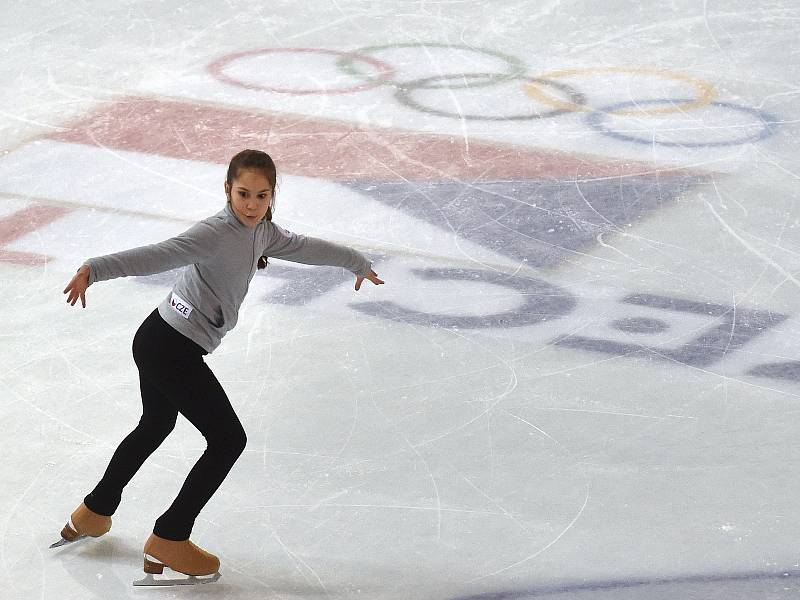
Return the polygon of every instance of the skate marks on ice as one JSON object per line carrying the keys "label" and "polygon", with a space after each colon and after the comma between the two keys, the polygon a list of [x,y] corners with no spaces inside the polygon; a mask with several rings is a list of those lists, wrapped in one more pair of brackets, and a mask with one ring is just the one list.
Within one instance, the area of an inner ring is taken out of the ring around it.
{"label": "skate marks on ice", "polygon": [[[554,322],[559,324],[559,340],[568,333],[573,333],[576,339],[572,340],[576,347],[570,349],[568,341],[565,345],[565,353],[573,353],[577,355],[584,352],[583,357],[588,356],[595,358],[599,356],[600,360],[611,359],[628,350],[626,344],[631,345],[631,340],[636,340],[652,350],[651,354],[655,360],[669,360],[673,358],[683,358],[693,364],[707,364],[706,358],[713,358],[719,355],[716,350],[705,357],[700,354],[691,351],[692,347],[702,347],[697,341],[693,342],[694,337],[689,333],[693,327],[698,330],[698,335],[706,327],[702,313],[692,310],[685,310],[676,304],[679,300],[687,300],[687,298],[673,298],[672,303],[664,301],[654,304],[646,305],[639,303],[632,303],[627,300],[633,295],[653,294],[656,290],[648,290],[646,286],[641,286],[626,290],[621,290],[621,293],[612,300],[606,303],[603,308],[608,308],[609,312],[603,312],[603,322],[598,323],[599,326],[592,330],[576,328],[583,323],[578,319],[580,306],[585,303],[594,301],[590,295],[582,293],[567,285],[567,290],[570,295],[560,294],[565,298],[570,299],[572,303],[561,305],[562,307],[570,307],[570,312],[564,311],[558,318],[556,312],[550,311]],[[693,131],[681,130],[683,131],[670,130],[666,125],[674,122],[673,117],[661,116],[644,116],[645,110],[654,113],[664,107],[672,106],[682,109],[688,108],[677,104],[670,104],[675,100],[643,106],[638,116],[642,119],[637,119],[636,115],[624,113],[632,111],[623,106],[613,110],[603,116],[603,120],[594,125],[604,128],[609,131],[603,132],[597,131],[591,127],[586,114],[576,114],[570,121],[570,115],[565,113],[550,120],[541,120],[535,123],[532,121],[523,123],[524,126],[530,125],[544,128],[551,124],[560,128],[569,129],[573,122],[575,131],[591,140],[608,141],[611,148],[627,146],[630,153],[641,152],[641,148],[647,148],[632,140],[612,139],[609,134],[613,132],[621,132],[631,129],[631,136],[648,139],[646,124],[657,124],[651,128],[658,133],[657,140],[665,142],[688,142],[700,140],[711,128],[697,128]],[[376,87],[375,91],[382,94],[388,101],[384,102],[384,110],[388,112],[397,110],[402,118],[394,122],[399,123],[413,110],[420,117],[432,122],[437,122],[447,121],[456,127],[465,115],[480,115],[485,103],[480,99],[480,84],[489,79],[473,75],[466,78],[467,88],[460,90],[446,90],[443,84],[452,85],[456,79],[443,77],[436,80],[430,80],[408,90],[405,96],[407,100],[421,107],[427,107],[435,111],[444,112],[455,112],[459,119],[442,115],[437,115],[430,112],[423,114],[409,106],[393,101],[392,96],[397,90],[388,85]],[[535,301],[535,294],[542,292],[545,288],[541,286],[531,285],[524,278],[520,278],[520,286],[503,286],[497,273],[492,273],[490,268],[472,281],[454,278],[457,273],[437,272],[412,272],[408,273],[407,281],[420,283],[427,286],[443,288],[448,285],[461,285],[463,289],[480,289],[493,290],[500,295],[504,294],[510,298],[515,298]],[[404,297],[400,298],[393,295],[392,300],[398,300],[397,307],[392,307],[392,311],[384,305],[380,310],[383,315],[394,315],[397,323],[409,322],[409,328],[413,328],[415,323],[425,323],[427,327],[441,327],[447,322],[438,317],[446,316],[452,320],[454,325],[461,327],[468,325],[467,315],[459,315],[457,310],[453,310],[451,314],[444,314],[448,311],[437,312],[433,303],[427,304],[416,302],[415,298]],[[704,108],[700,107],[692,108],[692,114],[698,116],[703,115],[707,120],[702,117],[698,119],[701,123],[712,123],[715,115],[720,121],[714,124],[719,126],[712,132],[715,137],[712,141],[738,140],[742,137],[736,129],[736,124],[740,122],[747,128],[746,134],[751,128],[753,133],[759,132],[756,120],[750,118],[754,115],[728,107],[718,105],[708,105]],[[280,268],[285,275],[280,277],[281,283],[292,286],[277,292],[269,292],[267,302],[279,302],[285,299],[289,303],[300,304],[317,300],[322,301],[341,284],[335,279],[333,272],[329,277],[326,273],[324,284],[325,294],[317,294],[310,297],[302,293],[303,277],[309,278],[309,273],[304,273],[299,270],[284,266],[276,261],[271,275],[275,276]],[[526,332],[543,331],[548,324],[547,322],[541,322],[527,329],[513,325],[520,322],[509,317],[509,313],[514,314],[510,306],[504,306],[493,311],[489,311],[484,314],[472,314],[473,323],[483,317],[483,323],[487,325],[486,331],[498,332],[502,334],[510,334]],[[546,68],[528,74],[547,78],[571,86],[576,92],[585,94],[596,107],[611,106],[629,98],[598,98],[603,101],[595,103],[597,99],[593,96],[589,74],[565,74],[559,75],[551,73],[549,77],[546,73]],[[540,83],[533,88],[526,90],[521,89],[525,83],[522,79],[512,80],[509,76],[508,81],[498,85],[494,88],[516,93],[513,98],[521,102],[525,100],[525,95],[536,90],[551,97],[554,101],[569,101],[570,96],[566,87],[561,88],[547,83]],[[404,52],[413,59],[407,62],[412,65],[422,62],[416,57],[411,55],[421,50],[440,56],[445,52],[444,48],[429,47],[408,48],[362,49],[362,54],[377,60],[383,59],[398,71],[397,62]],[[468,211],[461,212],[457,201],[454,206],[459,210],[444,214],[440,222],[444,231],[448,225],[453,224],[453,229],[461,234],[466,234],[474,240],[478,240],[483,232],[479,228],[472,215]],[[97,579],[98,571],[90,561],[84,561],[85,565],[75,576],[77,586],[88,586],[83,589],[97,590],[97,597],[111,598],[127,596],[123,588],[105,590],[99,584]],[[493,582],[499,587],[494,587],[495,594],[475,598],[475,600],[487,600],[487,598],[496,598],[496,600],[510,600],[517,597],[527,599],[524,588],[516,596],[510,592],[505,595],[502,591],[509,586],[518,589],[536,585],[546,584],[553,580],[539,579],[540,575],[536,573],[531,574],[532,569],[528,571],[531,580],[501,581]],[[507,257],[510,261],[521,260],[517,257],[524,252],[524,248],[520,248],[523,244],[522,234],[530,235],[530,232],[523,227],[516,227],[516,233],[510,233],[502,237],[493,237],[493,234],[483,236],[489,244],[503,240],[512,242],[507,245],[498,244],[499,248],[493,247],[501,252],[507,248]],[[558,244],[563,247],[550,254],[544,251],[536,253],[536,258],[540,264],[550,261],[554,264],[566,257],[575,256],[575,251],[589,253],[594,246],[591,238],[587,235],[588,245],[581,239],[576,240],[576,245],[571,247],[564,244]],[[796,368],[792,368],[791,363],[785,363],[769,368],[765,364],[760,368],[760,376],[783,378],[796,381],[800,380],[800,371]],[[266,61],[261,72],[265,74],[272,72],[275,86],[286,88],[293,82],[287,80],[295,73],[300,74],[306,72],[315,74],[312,70],[300,69],[284,69],[276,70]],[[570,587],[569,585],[557,589],[540,587],[535,589],[528,588],[529,596],[533,593],[546,594],[551,591],[581,592],[578,588],[580,583],[585,583],[580,576],[581,570],[574,571],[566,565],[552,576],[554,580],[559,576],[567,576],[571,571],[578,585]],[[130,584],[134,574],[138,577],[139,573],[134,567],[142,568],[133,559],[137,557],[132,551],[131,556],[120,560],[115,570],[118,577],[120,568],[123,574],[125,589],[131,589]],[[457,73],[459,69],[433,69],[428,66],[426,71],[406,75],[398,73],[394,80],[398,86],[408,82],[436,76],[443,72],[448,74]],[[722,322],[735,323],[737,327],[742,326],[747,331],[753,332],[757,327],[770,325],[773,321],[762,315],[755,315],[753,321],[744,322],[740,319],[729,318],[718,313],[716,317]],[[238,76],[237,70],[244,75],[259,72],[251,68],[253,64],[250,60],[257,60],[259,57],[243,57],[239,60],[231,61],[226,65],[224,71],[231,76]],[[612,228],[598,217],[596,219],[590,216],[589,218],[576,218],[578,222],[582,224],[587,234],[594,230],[604,234],[607,239],[613,239],[614,231],[601,232],[603,227]],[[504,206],[498,205],[494,211],[483,209],[494,219],[489,222],[489,226],[499,230],[511,224],[510,214],[504,211]],[[498,66],[490,59],[479,61],[471,54],[467,55],[471,73],[481,72],[490,73]],[[318,60],[325,61],[329,65],[335,65],[337,57],[330,54],[311,54],[295,55],[288,53],[270,55],[276,58],[294,59],[301,56]],[[487,116],[494,116],[513,115],[517,108],[527,108],[513,104],[506,104],[499,103],[491,107],[492,111],[482,113]],[[596,600],[605,593],[611,596],[613,592],[605,591],[601,580],[598,585],[596,581],[593,587],[580,595],[594,596]],[[173,139],[178,142],[178,138],[182,137],[189,142],[189,148],[195,149],[190,136],[184,135],[192,127],[183,128],[179,126],[174,131]],[[685,290],[688,297],[699,303],[706,299],[701,291],[686,287]],[[634,58],[645,63],[670,65],[669,57],[664,62],[653,60],[646,52]],[[378,178],[377,185],[384,188],[380,190],[380,194],[385,200],[384,205],[388,206],[390,201],[389,186]],[[470,121],[469,127],[481,125],[504,127],[508,125],[502,121]],[[375,64],[359,58],[353,66],[360,71],[369,70]],[[389,26],[390,39],[406,39],[409,31],[414,31],[409,28],[402,32],[397,30],[392,31]],[[447,101],[448,96],[452,96],[462,103],[463,109],[460,113],[458,110],[453,111],[453,105]],[[555,233],[549,233],[545,227],[538,237],[558,241],[559,236]],[[134,168],[143,164],[144,153],[133,156],[133,162],[128,164]],[[625,590],[630,590],[634,594],[647,591],[648,588],[633,587],[622,589],[616,589],[617,593],[622,595]],[[636,96],[647,99],[667,98],[667,94],[653,94],[649,93]],[[358,74],[351,74],[350,86],[357,85],[363,81],[363,77]],[[590,201],[594,202],[596,190],[587,191],[587,186],[581,185],[582,189]],[[657,291],[662,298],[668,296],[680,296],[679,292],[671,293],[659,287]],[[266,129],[277,136],[282,133],[291,137],[292,130]],[[359,534],[367,538],[372,537],[381,538],[380,534],[376,535],[365,528]],[[182,209],[194,211],[201,202],[183,204]],[[712,343],[720,347],[723,340],[722,336],[714,334],[711,338]],[[106,564],[101,562],[100,567],[104,574],[106,582],[114,576],[105,573],[113,569],[105,569]],[[670,342],[668,335],[687,332],[685,339],[682,337]],[[81,545],[73,548],[82,554],[91,546],[82,542]],[[427,598],[434,598],[442,600],[455,594],[452,591],[448,594],[432,596],[427,594]],[[426,183],[419,187],[424,194],[419,194],[415,200],[421,196],[429,193],[427,188],[434,187]],[[243,40],[235,47],[240,48],[254,47],[251,39],[250,44]],[[352,183],[353,187],[363,187],[372,182],[365,180]],[[225,53],[226,49],[217,49],[212,46],[209,51],[214,55]],[[749,348],[755,338],[747,339],[745,344],[740,346],[738,350]],[[76,177],[64,179],[67,187],[73,187]],[[376,66],[370,73],[382,76],[386,73]],[[674,60],[685,66],[687,63],[682,56],[675,55]],[[180,88],[185,83],[177,76],[174,84],[175,88]],[[289,42],[298,45],[313,45],[314,41],[304,41]],[[688,123],[690,119],[688,115],[676,115],[676,118]],[[658,150],[666,156],[670,148],[660,145]],[[520,76],[523,72],[510,69],[507,75]],[[706,71],[706,76],[713,80],[713,75],[709,75],[710,70],[704,63],[701,68]],[[530,188],[530,180],[526,177],[511,180],[522,181]],[[307,88],[306,82],[298,81],[297,89]],[[519,195],[515,200],[529,201],[531,197]],[[430,265],[412,265],[417,269],[430,269]],[[83,199],[89,201],[94,199],[90,190]],[[204,56],[194,60],[198,65],[206,62]],[[500,40],[497,47],[513,47],[513,37],[507,46],[503,46]],[[508,190],[494,188],[492,192],[499,192],[507,195]],[[487,304],[472,312],[478,313],[489,308]],[[659,591],[668,589],[666,585],[659,585],[657,590],[650,589],[650,591]],[[389,544],[394,540],[387,535],[382,543]],[[227,583],[231,574],[226,570],[226,578],[222,580],[222,584]],[[698,149],[693,149],[691,157],[700,156]],[[482,271],[478,265],[470,267],[470,271]],[[362,44],[355,40],[347,47],[354,47]],[[537,106],[544,110],[551,110],[542,106],[547,100],[543,100]],[[403,124],[414,126],[414,121],[406,119]],[[502,158],[496,158],[488,163],[502,163]],[[137,196],[137,203],[129,208],[142,208]],[[687,95],[674,94],[672,98],[686,98]],[[443,204],[438,204],[436,208],[441,208],[446,211],[448,207]],[[550,285],[563,284],[563,280],[555,280]],[[424,335],[430,333],[430,330],[421,329],[420,333]],[[622,35],[631,35],[632,30],[622,31]],[[92,550],[99,550],[102,546],[91,545]],[[220,87],[226,85],[233,90],[232,85],[219,82]],[[475,274],[465,270],[462,274],[471,276]],[[694,67],[690,67],[687,72],[698,72]],[[709,322],[706,328],[710,329],[716,325]],[[750,597],[763,597],[763,595],[755,593]],[[219,145],[209,144],[208,148],[220,147]],[[775,328],[770,327],[766,333],[774,332]],[[443,375],[452,375],[452,371],[445,371]],[[369,179],[377,181],[372,172]],[[126,177],[116,178],[118,184]],[[191,181],[191,179],[180,177],[181,181]],[[330,585],[329,578],[324,577],[326,584]],[[679,91],[680,84],[676,84],[675,92]],[[246,90],[258,94],[260,90]],[[204,123],[201,121],[197,121],[201,129]],[[469,594],[471,590],[463,590],[463,594]],[[485,194],[478,202],[484,203]],[[603,56],[609,59],[613,62],[613,56]],[[512,209],[511,203],[507,201],[508,209]],[[585,22],[580,25],[586,27],[591,27]],[[447,32],[442,32],[443,38],[448,36]],[[446,265],[451,269],[455,270],[454,265]],[[153,156],[160,161],[163,156]],[[670,348],[674,349],[675,354],[670,354]],[[504,108],[511,108],[508,112],[504,113]],[[131,159],[131,155],[119,154]],[[376,40],[372,43],[377,44],[383,40]],[[269,594],[260,593],[255,595],[265,596]],[[597,579],[606,578],[605,573]],[[315,26],[314,22],[310,22],[309,27]],[[255,41],[255,44],[264,44],[264,42]],[[661,124],[666,126],[661,129],[657,126]],[[330,138],[337,137],[334,131]],[[304,523],[300,523],[297,528],[302,528]],[[591,36],[587,35],[587,42],[591,40]],[[467,50],[462,50],[461,54],[467,54]],[[518,52],[519,56],[524,56],[524,52]],[[529,60],[533,60],[533,56],[526,56]],[[711,98],[710,94],[703,97],[706,99]],[[634,123],[636,127],[625,127]],[[577,336],[583,336],[584,340],[579,340]],[[147,23],[139,22],[138,27]],[[569,208],[574,208],[573,204],[568,204]],[[502,315],[493,319],[492,315]],[[676,592],[673,596],[679,596],[680,592]],[[620,596],[616,596],[614,600],[620,600]],[[77,234],[83,230],[75,229]],[[584,53],[584,59],[590,60]],[[624,75],[620,75],[619,79],[624,79]],[[255,85],[259,85],[259,81],[254,81]],[[287,98],[288,94],[283,94],[283,98]],[[297,162],[302,162],[303,158],[299,158]],[[405,597],[414,597],[412,593]],[[150,132],[157,134],[161,131],[155,131]],[[452,363],[444,366],[453,367]],[[592,579],[587,585],[592,586]],[[680,597],[685,597],[690,594],[684,594]],[[618,32],[610,32],[609,36]],[[633,93],[640,92],[636,88]],[[412,310],[418,314],[410,314]],[[404,329],[402,325],[396,329]],[[218,591],[205,589],[202,591]],[[739,101],[748,102],[748,100],[736,100]],[[518,127],[521,121],[516,121]],[[320,138],[315,138],[318,144]],[[402,173],[408,178],[408,173]],[[484,454],[490,454],[487,449]],[[545,274],[544,278],[551,279]],[[421,31],[419,35],[426,35]],[[322,41],[322,45],[329,45]],[[359,114],[354,111],[353,116]],[[254,141],[248,145],[255,145]],[[725,307],[729,308],[742,308],[740,307]],[[541,425],[546,429],[549,429],[545,425]],[[572,542],[566,540],[567,545]],[[65,548],[65,552],[72,551]],[[125,562],[123,570],[121,564]],[[81,579],[85,580],[85,583],[81,583]],[[274,42],[265,42],[271,45]],[[710,156],[709,153],[701,156]],[[398,307],[402,310],[393,310]],[[138,17],[137,11],[133,12]],[[487,90],[492,89],[487,85]],[[169,128],[164,128],[165,133]],[[297,154],[302,157],[302,152]],[[215,186],[218,181],[213,181]],[[278,448],[285,449],[282,445]],[[311,499],[316,502],[316,497]],[[123,582],[118,582],[121,587]],[[750,97],[750,103],[754,103]],[[582,142],[576,141],[576,145]],[[195,160],[189,157],[189,161]],[[466,177],[466,181],[472,181]],[[490,188],[487,184],[484,188]],[[379,198],[377,202],[383,202]],[[547,209],[553,209],[549,205]],[[229,539],[235,540],[235,536]],[[261,566],[257,562],[255,566]],[[744,584],[740,580],[738,584]],[[503,178],[497,176],[498,180]],[[317,274],[313,272],[312,277]],[[551,336],[549,340],[555,339]],[[233,544],[242,542],[231,542]],[[456,39],[455,36],[449,39]],[[316,159],[312,158],[311,163]],[[199,184],[198,187],[205,187]],[[540,243],[535,244],[541,247]],[[194,592],[187,592],[191,595]],[[283,79],[284,75],[288,79]],[[706,319],[710,321],[714,319]]]}
{"label": "skate marks on ice", "polygon": [[60,564],[64,574],[80,588],[85,590],[80,597],[93,598],[125,598],[130,596],[131,583],[136,576],[136,565],[141,559],[141,548],[137,548],[120,537],[105,537],[101,539],[82,540],[79,544],[70,544],[53,550],[52,559]]}

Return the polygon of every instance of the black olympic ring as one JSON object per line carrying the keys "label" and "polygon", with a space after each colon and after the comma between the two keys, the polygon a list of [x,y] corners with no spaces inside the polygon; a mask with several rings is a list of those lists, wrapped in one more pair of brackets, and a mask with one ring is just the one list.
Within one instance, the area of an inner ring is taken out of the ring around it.
{"label": "black olympic ring", "polygon": [[[368,54],[387,49],[427,47],[465,50],[497,58],[507,64],[508,73],[499,73],[485,74],[485,81],[467,83],[460,85],[438,85],[428,86],[432,89],[439,89],[443,88],[456,89],[486,86],[523,76],[527,70],[526,65],[517,57],[489,49],[465,45],[430,42],[412,42],[408,43],[396,43],[362,47],[338,59],[336,64],[344,72],[368,82],[376,79],[360,71],[355,65],[356,61],[366,62],[366,59],[373,58]],[[405,87],[407,83],[394,81],[382,82],[401,87]],[[408,83],[415,83],[415,79]]]}
{"label": "black olympic ring", "polygon": [[[431,86],[427,84],[431,81],[444,79],[467,78],[482,78],[493,75],[484,73],[448,75],[430,77],[408,82],[396,89],[395,96],[400,103],[408,107],[421,112],[451,118],[472,120],[495,121],[513,121],[542,119],[575,112],[567,108],[554,109],[545,112],[520,115],[494,116],[463,114],[433,108],[423,105],[411,98],[411,93],[417,89],[441,89],[447,86]],[[571,104],[581,106],[586,103],[586,96],[565,83],[531,77],[517,76],[506,80],[521,79],[530,82],[534,82],[554,88],[566,94]],[[468,83],[465,87],[469,87]]]}

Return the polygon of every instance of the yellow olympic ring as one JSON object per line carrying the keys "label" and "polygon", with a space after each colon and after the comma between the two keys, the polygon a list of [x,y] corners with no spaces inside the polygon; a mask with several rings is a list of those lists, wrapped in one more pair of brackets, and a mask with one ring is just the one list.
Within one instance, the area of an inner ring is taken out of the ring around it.
{"label": "yellow olympic ring", "polygon": [[[536,76],[540,79],[562,78],[577,75],[601,73],[614,73],[654,75],[690,84],[697,90],[698,95],[695,100],[683,102],[667,107],[651,109],[632,109],[613,111],[613,114],[639,116],[664,114],[678,112],[707,106],[716,98],[717,94],[713,84],[681,74],[661,69],[647,68],[602,67],[594,68],[581,68],[553,71]],[[539,101],[554,107],[575,112],[589,112],[593,109],[550,96],[541,90],[536,83],[528,83],[523,86],[525,93],[529,96]]]}

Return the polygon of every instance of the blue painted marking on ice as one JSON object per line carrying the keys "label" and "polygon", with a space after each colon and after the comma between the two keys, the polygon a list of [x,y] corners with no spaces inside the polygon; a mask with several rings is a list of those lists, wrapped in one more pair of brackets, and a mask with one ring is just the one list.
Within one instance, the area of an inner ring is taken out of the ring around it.
{"label": "blue painted marking on ice", "polygon": [[586,123],[598,132],[618,140],[646,145],[658,145],[668,147],[697,148],[726,147],[756,142],[768,138],[776,132],[779,121],[777,117],[771,114],[754,108],[727,102],[712,102],[709,106],[724,108],[743,113],[755,118],[762,126],[760,130],[755,133],[730,140],[715,141],[673,142],[661,141],[651,136],[644,138],[612,130],[605,122],[609,114],[627,109],[656,104],[677,104],[691,102],[691,99],[652,99],[624,102],[603,107],[586,115]]}
{"label": "blue painted marking on ice", "polygon": [[632,317],[630,318],[618,319],[611,322],[611,326],[615,329],[628,333],[645,334],[654,334],[661,333],[669,329],[669,324],[661,320],[641,317]]}
{"label": "blue painted marking on ice", "polygon": [[800,382],[800,361],[785,361],[779,362],[767,363],[755,366],[747,372],[748,375]]}
{"label": "blue painted marking on ice", "polygon": [[727,354],[737,350],[753,339],[787,319],[787,315],[717,304],[650,294],[635,294],[625,298],[621,303],[676,313],[688,313],[715,317],[718,321],[688,343],[676,348],[649,346],[643,343],[625,343],[604,339],[570,335],[554,340],[553,344],[563,347],[605,353],[620,356],[641,356],[678,362],[683,364],[700,367],[706,367],[720,360]]}
{"label": "blue painted marking on ice", "polygon": [[518,275],[513,277],[481,270],[473,270],[440,268],[442,269],[417,269],[413,271],[418,278],[430,281],[441,280],[486,283],[502,286],[520,293],[524,299],[524,305],[518,309],[491,314],[472,316],[461,316],[430,313],[406,308],[390,301],[351,303],[352,308],[369,315],[402,322],[433,327],[475,329],[486,328],[504,328],[528,326],[562,317],[572,312],[576,304],[575,298],[567,291],[540,279]]}
{"label": "blue painted marking on ice", "polygon": [[501,254],[541,268],[557,268],[570,259],[590,251],[596,245],[599,234],[615,232],[631,225],[660,208],[671,204],[686,190],[700,180],[694,175],[673,175],[660,177],[653,175],[604,178],[571,181],[542,179],[538,180],[483,182],[456,181],[348,182],[348,186],[388,206]]}
{"label": "blue painted marking on ice", "polygon": [[[730,591],[740,591],[739,586],[746,582],[774,586],[773,590],[762,590],[766,594],[758,597],[780,598],[792,596],[799,591],[796,587],[786,591],[785,586],[790,582],[796,586],[800,577],[800,571],[788,570],[780,572],[750,572],[731,574],[709,575],[693,575],[669,578],[636,578],[605,581],[592,581],[570,582],[558,585],[546,586],[538,586],[522,589],[480,593],[455,597],[448,600],[531,600],[545,596],[585,592],[618,591],[637,588],[652,588],[646,591],[654,595],[641,598],[703,598],[708,596],[708,590],[696,589],[711,583],[718,593],[720,585],[726,583],[738,585]],[[664,596],[670,586],[681,588],[673,591],[674,595]],[[713,597],[722,597],[725,595],[716,593]],[[786,594],[789,590],[793,594]],[[776,594],[771,596],[770,591]]]}

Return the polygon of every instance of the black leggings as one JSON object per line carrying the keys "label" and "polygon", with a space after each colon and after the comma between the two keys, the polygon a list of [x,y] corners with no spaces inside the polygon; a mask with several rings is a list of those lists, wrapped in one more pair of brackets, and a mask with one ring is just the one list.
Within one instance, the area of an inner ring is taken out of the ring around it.
{"label": "black leggings", "polygon": [[221,484],[246,445],[246,435],[222,387],[203,359],[205,350],[167,324],[155,309],[141,325],[133,340],[133,354],[139,373],[143,413],[138,425],[121,443],[112,458],[102,479],[84,501],[89,509],[102,515],[113,515],[120,502],[123,489],[150,455],[156,450],[173,429],[179,412],[199,430],[207,441],[207,448],[188,475],[182,488],[169,509],[157,519],[153,532],[160,537],[176,541],[188,540],[198,514]]}

